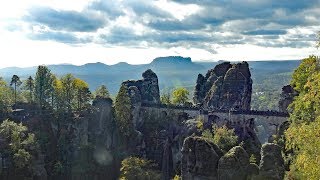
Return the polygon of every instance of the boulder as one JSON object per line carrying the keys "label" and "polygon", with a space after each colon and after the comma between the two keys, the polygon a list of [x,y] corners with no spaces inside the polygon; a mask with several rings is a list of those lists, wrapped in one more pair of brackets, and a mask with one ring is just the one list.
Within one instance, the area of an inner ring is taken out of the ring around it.
{"label": "boulder", "polygon": [[246,180],[249,174],[248,168],[250,164],[249,159],[249,157],[246,151],[240,146],[236,146],[231,149],[223,156],[220,158],[218,168],[219,180]]}
{"label": "boulder", "polygon": [[281,180],[284,178],[285,172],[284,161],[281,152],[281,147],[273,143],[267,143],[262,146],[261,151],[261,157],[260,164],[259,168],[260,168],[259,178],[265,180]]}
{"label": "boulder", "polygon": [[220,158],[223,154],[221,150],[213,143],[208,141],[203,138],[199,137],[189,136],[191,137],[186,138],[183,145],[182,152],[182,163],[181,174],[182,180],[214,180],[218,179],[217,166],[218,168],[218,162]]}

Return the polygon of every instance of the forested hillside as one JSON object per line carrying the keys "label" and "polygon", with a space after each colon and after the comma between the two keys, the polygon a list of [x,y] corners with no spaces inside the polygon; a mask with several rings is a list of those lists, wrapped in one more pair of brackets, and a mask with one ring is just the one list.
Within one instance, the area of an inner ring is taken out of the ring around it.
{"label": "forested hillside", "polygon": [[[120,63],[113,65],[108,65],[101,63],[91,63],[80,66],[68,65],[51,65],[47,67],[59,77],[69,73],[82,79],[88,83],[91,90],[95,90],[98,87],[104,84],[108,87],[111,95],[115,97],[122,81],[129,79],[138,79],[141,73],[147,69],[151,69],[158,74],[160,90],[164,93],[170,92],[170,94],[175,87],[184,87],[188,89],[190,93],[190,99],[193,92],[197,75],[200,73],[204,73],[219,63],[220,62],[193,62],[190,58],[176,57],[161,57],[153,60],[150,64],[138,65],[132,65],[125,63]],[[293,60],[289,61],[250,61],[249,63],[253,81],[253,87],[252,108],[260,110],[273,109],[278,109],[277,105],[282,87],[290,82],[290,80],[293,70],[299,65],[300,61]],[[32,67],[30,68],[8,68],[0,69],[0,77],[2,77],[9,83],[12,74],[17,74],[21,79],[25,79],[36,72],[36,67]]]}

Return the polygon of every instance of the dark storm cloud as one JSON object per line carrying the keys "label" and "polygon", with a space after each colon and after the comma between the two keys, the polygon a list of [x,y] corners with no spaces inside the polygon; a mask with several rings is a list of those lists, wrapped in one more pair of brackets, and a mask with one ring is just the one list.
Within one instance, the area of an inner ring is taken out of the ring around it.
{"label": "dark storm cloud", "polygon": [[60,10],[60,11],[50,8],[42,7],[38,7],[40,8],[34,8],[29,11],[29,15],[25,16],[25,20],[36,24],[45,25],[55,30],[62,30],[80,32],[91,32],[95,31],[100,28],[104,27],[106,25],[106,21],[102,18],[92,13],[88,12],[82,12],[82,13],[75,11],[64,11]]}

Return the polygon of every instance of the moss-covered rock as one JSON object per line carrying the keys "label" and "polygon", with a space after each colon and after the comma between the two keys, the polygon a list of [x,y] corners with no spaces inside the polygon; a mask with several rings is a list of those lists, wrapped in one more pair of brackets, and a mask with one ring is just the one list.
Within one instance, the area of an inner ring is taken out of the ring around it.
{"label": "moss-covered rock", "polygon": [[262,146],[261,151],[261,155],[260,168],[259,179],[264,180],[281,180],[284,178],[285,172],[284,161],[281,152],[281,147],[273,143],[267,143]]}
{"label": "moss-covered rock", "polygon": [[248,176],[248,168],[250,163],[249,161],[249,157],[246,151],[240,146],[236,146],[231,149],[223,156],[221,158],[219,161],[218,171],[219,177],[220,180],[246,180]]}
{"label": "moss-covered rock", "polygon": [[184,144],[182,150],[182,179],[189,180],[195,180],[199,179],[208,180],[214,180],[218,179],[218,175],[217,170],[219,160],[222,155],[222,151],[213,143],[208,141],[203,138],[199,137],[189,137],[185,139]]}

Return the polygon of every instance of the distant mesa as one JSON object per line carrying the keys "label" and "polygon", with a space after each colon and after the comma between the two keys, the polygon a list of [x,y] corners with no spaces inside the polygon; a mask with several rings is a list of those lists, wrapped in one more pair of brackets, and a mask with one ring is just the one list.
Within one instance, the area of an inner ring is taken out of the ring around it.
{"label": "distant mesa", "polygon": [[120,62],[118,63],[117,63],[111,66],[130,66],[130,64],[126,62]]}
{"label": "distant mesa", "polygon": [[182,63],[191,64],[192,62],[190,57],[174,56],[169,56],[165,57],[159,57],[154,59],[151,64],[169,63]]}

